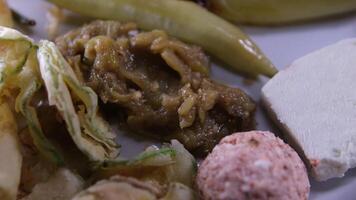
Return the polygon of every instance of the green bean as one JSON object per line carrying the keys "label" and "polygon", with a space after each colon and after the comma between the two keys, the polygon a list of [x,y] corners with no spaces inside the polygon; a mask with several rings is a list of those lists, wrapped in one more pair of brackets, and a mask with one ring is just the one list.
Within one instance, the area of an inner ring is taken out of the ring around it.
{"label": "green bean", "polygon": [[268,60],[257,46],[252,42],[250,38],[235,26],[211,13],[193,2],[169,0],[73,0],[47,0],[60,6],[87,16],[104,19],[112,19],[124,22],[132,21],[137,23],[139,27],[146,30],[157,29],[163,29],[173,36],[202,47],[214,56],[226,63],[232,69],[250,76],[255,76],[262,74],[271,77],[277,72],[272,63]]}
{"label": "green bean", "polygon": [[339,14],[356,10],[356,0],[252,0],[208,0],[208,8],[215,13],[227,19],[235,22],[259,25],[282,24],[308,20],[333,15]]}

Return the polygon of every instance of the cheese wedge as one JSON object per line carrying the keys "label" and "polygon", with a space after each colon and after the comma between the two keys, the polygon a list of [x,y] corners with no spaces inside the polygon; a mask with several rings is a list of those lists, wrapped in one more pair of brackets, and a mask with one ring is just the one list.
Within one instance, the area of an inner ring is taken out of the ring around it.
{"label": "cheese wedge", "polygon": [[286,134],[288,142],[300,153],[311,170],[311,174],[318,180],[321,181],[336,177],[342,177],[347,170],[356,166],[356,38],[342,41],[312,53],[295,61],[291,66],[280,72],[262,88],[262,98],[267,109],[273,118],[280,126]]}

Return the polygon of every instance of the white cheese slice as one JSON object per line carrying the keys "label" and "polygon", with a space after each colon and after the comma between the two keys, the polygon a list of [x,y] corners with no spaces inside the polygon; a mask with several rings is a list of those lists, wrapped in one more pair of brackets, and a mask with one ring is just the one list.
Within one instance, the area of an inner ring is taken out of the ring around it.
{"label": "white cheese slice", "polygon": [[338,43],[319,50],[297,60],[288,68],[280,72],[264,86],[262,90],[263,100],[273,117],[287,134],[288,138],[292,145],[297,149],[311,169],[312,174],[317,180],[321,181],[336,177],[342,177],[346,171],[350,168],[356,167],[356,38],[342,41]]}

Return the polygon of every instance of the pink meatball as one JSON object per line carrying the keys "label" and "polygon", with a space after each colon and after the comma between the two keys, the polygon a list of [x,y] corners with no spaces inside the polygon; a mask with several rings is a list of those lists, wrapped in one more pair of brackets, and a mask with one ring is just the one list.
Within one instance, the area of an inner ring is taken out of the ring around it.
{"label": "pink meatball", "polygon": [[250,132],[236,133],[222,139],[219,143],[202,163],[198,171],[197,180],[197,185],[202,199],[209,200],[304,200],[308,199],[310,186],[305,166],[299,156],[291,147],[269,132],[255,131]]}

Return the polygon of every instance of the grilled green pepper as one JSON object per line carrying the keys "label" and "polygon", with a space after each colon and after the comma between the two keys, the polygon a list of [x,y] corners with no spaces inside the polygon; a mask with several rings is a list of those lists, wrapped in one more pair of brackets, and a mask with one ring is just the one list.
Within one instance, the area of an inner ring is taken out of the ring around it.
{"label": "grilled green pepper", "polygon": [[351,11],[356,10],[356,0],[283,0],[253,0],[255,1],[247,0],[208,0],[208,8],[215,13],[227,19],[235,22],[259,25],[282,24],[319,18]]}
{"label": "grilled green pepper", "polygon": [[113,19],[125,22],[132,21],[137,23],[140,28],[145,29],[163,29],[172,35],[188,42],[202,46],[207,51],[230,66],[234,70],[254,77],[261,74],[272,77],[277,71],[273,65],[264,55],[261,51],[251,40],[251,39],[235,26],[211,13],[193,2],[183,1],[151,0],[103,0],[99,1],[95,0],[48,0],[48,1],[81,14],[93,17],[105,19]]}

